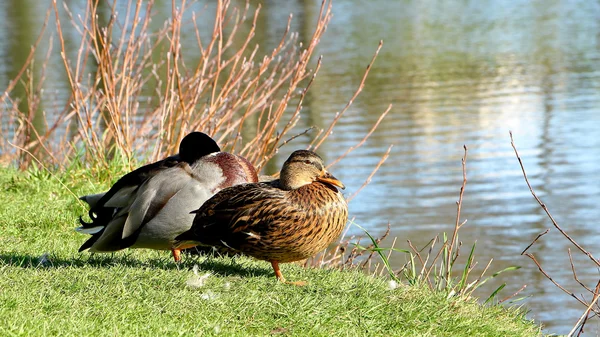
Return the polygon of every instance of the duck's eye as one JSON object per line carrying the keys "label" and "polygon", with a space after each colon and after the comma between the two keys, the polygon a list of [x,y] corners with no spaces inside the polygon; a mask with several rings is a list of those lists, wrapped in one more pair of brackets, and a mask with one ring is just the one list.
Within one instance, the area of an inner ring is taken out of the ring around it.
{"label": "duck's eye", "polygon": [[310,160],[305,160],[304,162],[305,164],[309,164],[310,166],[311,162]]}

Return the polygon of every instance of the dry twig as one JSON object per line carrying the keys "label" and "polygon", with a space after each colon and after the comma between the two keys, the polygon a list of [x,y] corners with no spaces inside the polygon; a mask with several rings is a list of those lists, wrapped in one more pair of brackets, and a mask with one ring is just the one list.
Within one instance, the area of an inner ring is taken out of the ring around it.
{"label": "dry twig", "polygon": [[[568,254],[571,268],[574,280],[583,288],[593,295],[592,299],[588,304],[583,296],[578,296],[572,291],[566,288],[551,277],[542,267],[533,254],[526,252],[544,235],[550,230],[549,229],[537,235],[535,239],[525,248],[521,254],[530,258],[536,265],[539,271],[558,288],[570,296],[574,298],[580,303],[586,307],[586,309],[577,322],[571,331],[568,336],[572,336],[579,328],[579,334],[583,333],[583,327],[589,316],[590,311],[594,312],[596,317],[600,313],[600,309],[594,307],[598,301],[600,286],[600,280],[597,284],[594,290],[584,284],[577,276],[570,248],[568,250]],[[521,168],[524,179],[532,195],[551,221],[553,225],[561,234],[565,238],[594,263],[595,267],[600,267],[600,262],[589,251],[585,249],[561,228],[551,214],[547,206],[540,199],[536,194],[528,179],[522,160],[515,145],[512,132],[509,132],[512,146]]]}

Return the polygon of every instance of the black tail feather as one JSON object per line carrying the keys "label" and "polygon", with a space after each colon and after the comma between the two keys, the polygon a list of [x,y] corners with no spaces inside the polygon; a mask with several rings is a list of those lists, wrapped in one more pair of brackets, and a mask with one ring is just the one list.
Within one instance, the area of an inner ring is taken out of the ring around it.
{"label": "black tail feather", "polygon": [[93,223],[93,221],[88,223],[89,222],[85,222],[82,218],[82,216],[79,216],[79,223],[85,228],[92,227]]}
{"label": "black tail feather", "polygon": [[89,248],[99,239],[102,234],[104,230],[104,229],[99,232],[95,234],[94,234],[79,248],[78,252],[81,252]]}

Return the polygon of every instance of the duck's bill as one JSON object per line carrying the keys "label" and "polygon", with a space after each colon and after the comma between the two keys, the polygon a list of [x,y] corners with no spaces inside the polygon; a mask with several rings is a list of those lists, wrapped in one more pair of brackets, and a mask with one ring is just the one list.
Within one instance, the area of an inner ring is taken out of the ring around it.
{"label": "duck's bill", "polygon": [[345,185],[339,180],[331,174],[328,172],[324,172],[326,173],[316,179],[318,180],[317,181],[323,182],[340,188],[345,190]]}

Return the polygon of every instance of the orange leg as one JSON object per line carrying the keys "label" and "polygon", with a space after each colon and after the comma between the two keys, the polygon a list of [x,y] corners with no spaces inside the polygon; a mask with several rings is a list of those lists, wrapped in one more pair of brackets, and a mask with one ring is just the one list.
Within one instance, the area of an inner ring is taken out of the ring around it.
{"label": "orange leg", "polygon": [[286,282],[284,277],[279,268],[278,262],[276,261],[271,261],[271,264],[274,270],[275,274],[276,277],[278,281],[286,283],[284,282]]}
{"label": "orange leg", "polygon": [[171,249],[173,257],[176,263],[181,261],[181,254],[179,249]]}
{"label": "orange leg", "polygon": [[303,281],[298,281],[294,282],[286,281],[284,277],[279,268],[279,265],[277,261],[271,261],[271,264],[274,270],[276,278],[279,280],[277,281],[284,282],[282,283],[298,286],[303,286],[307,285],[307,282]]}

